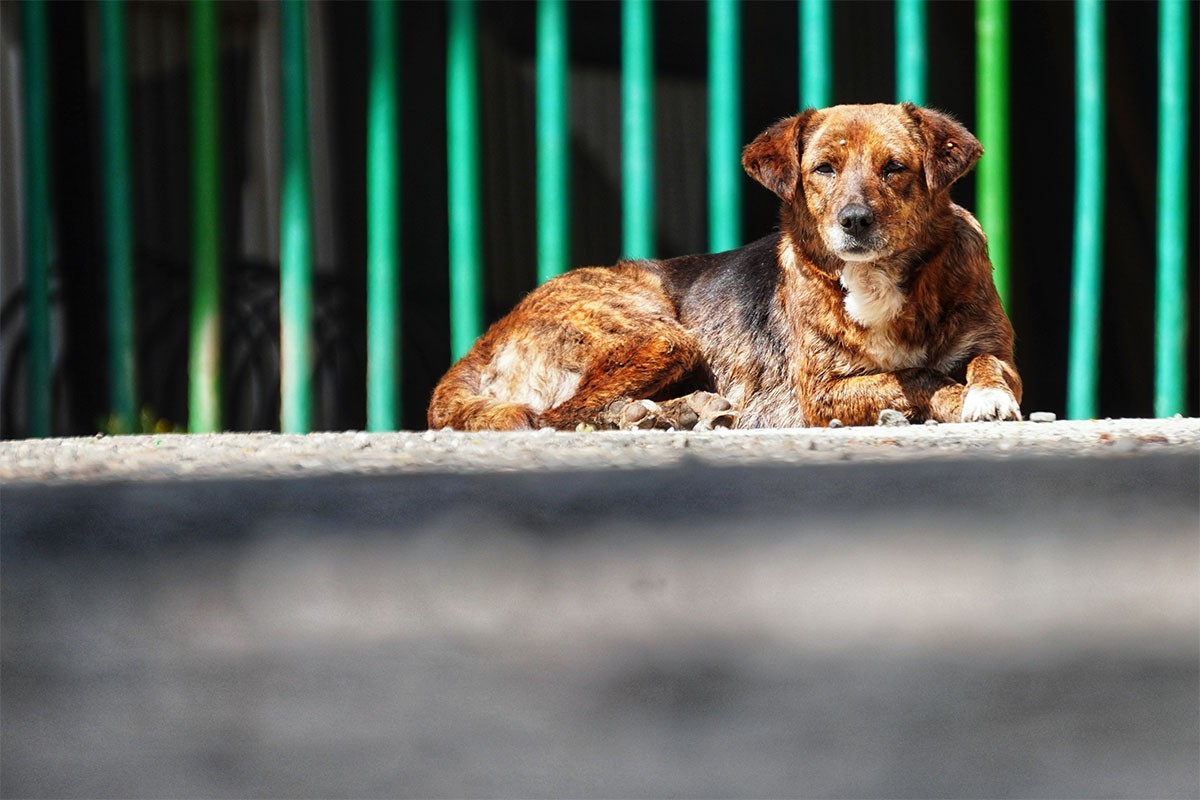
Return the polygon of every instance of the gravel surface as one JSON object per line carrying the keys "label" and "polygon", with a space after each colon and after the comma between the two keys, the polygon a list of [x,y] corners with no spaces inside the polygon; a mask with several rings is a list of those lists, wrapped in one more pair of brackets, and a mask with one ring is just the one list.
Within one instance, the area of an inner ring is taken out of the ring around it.
{"label": "gravel surface", "polygon": [[1200,452],[1200,418],[986,423],[750,431],[678,432],[648,431],[572,433],[545,431],[514,433],[467,433],[444,431],[385,433],[346,432],[299,435],[236,433],[205,435],[152,435],[13,441],[0,442],[0,481],[7,484],[54,481],[96,481],[225,477],[272,477],[452,471],[469,472],[652,467],[674,465],[686,458],[717,465],[850,462],[967,457],[1127,455],[1144,451]]}

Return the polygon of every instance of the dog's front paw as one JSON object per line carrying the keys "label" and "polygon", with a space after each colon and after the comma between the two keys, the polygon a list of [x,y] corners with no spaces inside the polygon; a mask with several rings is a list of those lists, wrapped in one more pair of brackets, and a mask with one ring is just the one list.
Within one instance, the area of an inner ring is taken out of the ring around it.
{"label": "dog's front paw", "polygon": [[1007,388],[968,386],[963,398],[961,420],[965,422],[1004,420],[1022,420],[1019,404],[1011,392]]}

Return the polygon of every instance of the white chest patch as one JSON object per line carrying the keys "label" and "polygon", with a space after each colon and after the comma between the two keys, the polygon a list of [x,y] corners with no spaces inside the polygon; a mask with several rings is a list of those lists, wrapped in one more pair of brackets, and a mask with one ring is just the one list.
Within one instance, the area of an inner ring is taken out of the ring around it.
{"label": "white chest patch", "polygon": [[904,293],[892,278],[881,270],[876,269],[868,262],[846,262],[841,275],[840,282],[847,293],[844,300],[844,307],[853,321],[867,328],[872,328],[888,323],[899,314],[905,299]]}

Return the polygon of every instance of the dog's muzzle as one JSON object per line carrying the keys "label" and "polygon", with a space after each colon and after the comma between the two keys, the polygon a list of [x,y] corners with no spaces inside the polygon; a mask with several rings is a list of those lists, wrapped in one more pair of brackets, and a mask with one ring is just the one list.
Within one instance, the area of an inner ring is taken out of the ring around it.
{"label": "dog's muzzle", "polygon": [[877,240],[876,218],[873,211],[863,204],[851,203],[844,207],[837,215],[836,224],[830,225],[828,229],[830,247],[843,259],[849,261],[871,260],[877,257],[880,249]]}
{"label": "dog's muzzle", "polygon": [[838,222],[844,232],[855,239],[860,238],[869,231],[874,224],[875,217],[872,211],[864,205],[858,204],[850,204],[843,208],[838,216]]}

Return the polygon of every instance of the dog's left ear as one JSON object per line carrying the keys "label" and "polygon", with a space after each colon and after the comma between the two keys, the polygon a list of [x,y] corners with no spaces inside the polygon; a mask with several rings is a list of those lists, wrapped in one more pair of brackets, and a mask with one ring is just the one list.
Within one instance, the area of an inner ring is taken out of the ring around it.
{"label": "dog's left ear", "polygon": [[982,144],[962,124],[943,113],[905,103],[905,110],[918,126],[926,144],[925,164],[927,183],[931,192],[940,192],[948,188],[974,166],[983,153]]}
{"label": "dog's left ear", "polygon": [[743,149],[742,164],[747,173],[786,202],[790,203],[794,201],[799,183],[800,169],[800,155],[803,139],[803,131],[816,109],[807,109],[798,115],[781,120],[764,131]]}

